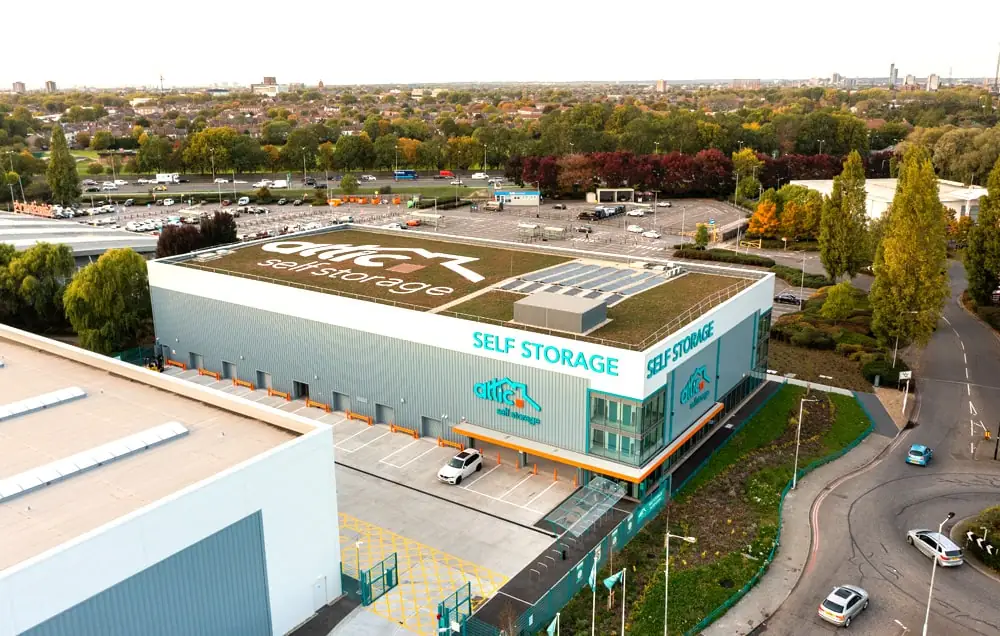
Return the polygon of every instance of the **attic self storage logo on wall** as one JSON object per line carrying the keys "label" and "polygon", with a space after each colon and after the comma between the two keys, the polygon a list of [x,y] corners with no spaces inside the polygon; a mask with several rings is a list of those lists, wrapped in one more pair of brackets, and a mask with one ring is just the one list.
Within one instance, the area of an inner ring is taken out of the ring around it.
{"label": "attic self storage logo on wall", "polygon": [[[479,260],[475,257],[434,252],[421,248],[395,247],[385,247],[375,244],[356,245],[352,244],[330,244],[301,241],[281,241],[262,245],[261,251],[285,255],[297,255],[311,260],[304,262],[270,259],[257,263],[257,266],[352,282],[386,288],[390,293],[404,295],[422,292],[431,296],[446,296],[454,293],[454,288],[445,286],[435,286],[419,280],[408,280],[402,277],[423,270],[429,266],[413,261],[417,257],[446,269],[471,283],[479,283],[485,280],[484,276],[464,266]],[[371,270],[380,270],[397,276],[388,276],[345,268],[331,267],[327,263],[349,263],[354,266]]]}
{"label": "attic self storage logo on wall", "polygon": [[540,424],[540,418],[526,414],[513,409],[523,409],[527,406],[540,413],[542,408],[535,400],[531,398],[526,383],[515,382],[508,378],[495,378],[486,382],[476,383],[473,388],[474,393],[478,398],[502,404],[496,411],[498,415],[524,421],[534,426]]}
{"label": "attic self storage logo on wall", "polygon": [[707,399],[710,393],[709,388],[710,380],[707,373],[707,367],[703,365],[696,368],[681,390],[680,403],[693,409],[696,406]]}

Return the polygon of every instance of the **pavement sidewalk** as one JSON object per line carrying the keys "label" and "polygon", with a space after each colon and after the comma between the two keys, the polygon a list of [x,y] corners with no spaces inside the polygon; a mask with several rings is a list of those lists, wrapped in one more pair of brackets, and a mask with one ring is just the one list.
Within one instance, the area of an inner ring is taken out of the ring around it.
{"label": "pavement sidewalk", "polygon": [[706,636],[746,636],[777,610],[793,590],[808,559],[811,548],[811,536],[810,515],[813,502],[843,477],[861,469],[878,457],[896,439],[873,432],[854,449],[838,459],[814,470],[799,481],[796,489],[786,495],[782,516],[781,542],[770,568],[757,585],[724,615],[701,633]]}

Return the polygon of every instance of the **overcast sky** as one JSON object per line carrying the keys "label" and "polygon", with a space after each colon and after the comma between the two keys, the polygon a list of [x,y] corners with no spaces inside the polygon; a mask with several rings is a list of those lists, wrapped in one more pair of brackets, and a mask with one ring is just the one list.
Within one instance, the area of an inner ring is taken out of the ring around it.
{"label": "overcast sky", "polygon": [[76,86],[156,85],[162,73],[165,86],[260,82],[263,75],[276,76],[279,82],[324,83],[328,85],[370,83],[439,83],[460,81],[546,81],[829,77],[834,71],[848,77],[888,76],[890,62],[896,62],[901,79],[907,74],[964,77],[993,77],[1000,48],[1000,0],[965,0],[955,3],[900,3],[887,0],[764,0],[760,2],[661,0],[539,0],[499,2],[300,0],[291,3],[206,0],[172,0],[165,2],[107,0],[91,5],[68,0],[13,2],[4,7],[3,52],[0,62],[0,90],[9,90],[13,81],[24,81],[31,90],[52,79],[61,88]]}

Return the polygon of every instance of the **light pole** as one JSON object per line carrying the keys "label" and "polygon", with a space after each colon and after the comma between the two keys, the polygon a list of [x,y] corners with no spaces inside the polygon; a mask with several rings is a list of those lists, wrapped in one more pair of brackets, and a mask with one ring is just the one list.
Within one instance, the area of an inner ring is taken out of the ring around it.
{"label": "light pole", "polygon": [[[938,556],[934,556],[932,568],[932,576],[931,578],[928,599],[922,633],[923,636],[927,636],[929,617],[933,592],[934,580],[937,566]],[[955,516],[955,512],[949,512],[944,520],[939,525],[938,534],[942,532],[944,524]]]}
{"label": "light pole", "polygon": [[825,142],[825,140],[821,139],[818,140],[819,146],[819,153],[817,154],[822,154],[822,149],[823,145]]}
{"label": "light pole", "polygon": [[[896,366],[897,355],[898,349],[899,336],[898,332],[895,341],[893,357],[893,368],[897,367]],[[918,314],[918,311],[908,311],[907,314]]]}
{"label": "light pole", "polygon": [[697,539],[693,537],[670,534],[668,531],[665,531],[665,548],[666,552],[665,567],[665,589],[664,612],[664,636],[668,636],[668,602],[669,580],[669,551],[670,539],[678,539],[692,544],[696,543]]}
{"label": "light pole", "polygon": [[796,489],[797,483],[797,472],[801,427],[804,409],[804,403],[809,402],[817,402],[820,400],[803,398],[800,401],[800,407],[796,435],[796,445],[794,465],[793,475],[792,490]]}
{"label": "light pole", "polygon": [[655,153],[653,153],[659,155],[659,148],[660,142],[654,142],[655,148]]}
{"label": "light pole", "polygon": [[484,153],[483,170],[484,172],[487,168],[487,154],[488,146],[485,144],[483,144],[484,148]]}
{"label": "light pole", "polygon": [[803,297],[804,289],[804,269],[806,257],[805,251],[803,249],[802,256],[802,263],[800,283],[800,292],[799,296],[800,310]]}

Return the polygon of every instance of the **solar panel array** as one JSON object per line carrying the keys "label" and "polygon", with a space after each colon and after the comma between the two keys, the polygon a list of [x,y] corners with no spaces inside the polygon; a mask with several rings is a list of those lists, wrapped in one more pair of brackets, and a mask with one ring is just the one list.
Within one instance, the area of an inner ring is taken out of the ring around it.
{"label": "solar panel array", "polygon": [[86,392],[78,387],[70,387],[0,406],[0,422],[81,398],[86,396]]}
{"label": "solar panel array", "polygon": [[662,271],[658,271],[572,262],[549,269],[524,275],[503,285],[501,289],[523,293],[548,292],[584,298],[599,298],[611,306],[637,293],[647,290],[672,278],[680,273],[680,268],[676,267]]}
{"label": "solar panel array", "polygon": [[169,422],[100,446],[13,476],[0,481],[0,503],[70,477],[79,473],[129,456],[187,434],[189,430],[178,422]]}

